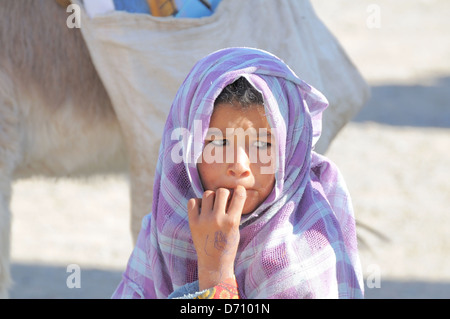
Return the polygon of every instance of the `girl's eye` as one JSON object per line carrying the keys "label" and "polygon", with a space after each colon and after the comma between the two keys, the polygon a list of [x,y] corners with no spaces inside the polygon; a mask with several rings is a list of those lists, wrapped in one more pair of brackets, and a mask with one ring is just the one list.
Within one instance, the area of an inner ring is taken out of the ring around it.
{"label": "girl's eye", "polygon": [[[215,146],[219,146],[220,147],[229,145],[229,141],[226,139],[213,139],[215,140],[211,140],[206,144],[211,144]],[[253,146],[259,149],[265,149],[271,146],[271,143],[262,141],[255,141],[254,143],[253,141]]]}
{"label": "girl's eye", "polygon": [[262,141],[256,141],[255,143],[254,141],[254,146],[260,149],[264,149],[270,147],[271,145],[271,143]]}
{"label": "girl's eye", "polygon": [[228,143],[229,142],[225,139],[216,139],[209,142],[209,143],[213,144],[215,146],[226,146]]}

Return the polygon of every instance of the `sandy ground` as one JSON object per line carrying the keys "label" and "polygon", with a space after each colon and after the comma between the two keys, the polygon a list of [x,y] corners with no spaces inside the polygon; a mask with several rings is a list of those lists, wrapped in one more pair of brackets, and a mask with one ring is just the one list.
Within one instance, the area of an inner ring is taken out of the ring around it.
{"label": "sandy ground", "polygon": [[[360,251],[365,278],[367,298],[450,298],[450,220],[448,216],[450,204],[450,19],[450,2],[443,0],[383,0],[361,1],[339,0],[312,0],[317,12],[340,41],[372,87],[372,98],[356,118],[343,129],[326,154],[339,165],[351,192],[359,225]],[[123,175],[82,181],[27,180],[15,183],[12,202],[13,218],[12,243],[12,272],[15,282],[11,292],[11,298],[109,298],[118,283],[132,247],[129,225],[128,181]],[[79,265],[80,288],[67,288],[74,273],[68,265]]]}

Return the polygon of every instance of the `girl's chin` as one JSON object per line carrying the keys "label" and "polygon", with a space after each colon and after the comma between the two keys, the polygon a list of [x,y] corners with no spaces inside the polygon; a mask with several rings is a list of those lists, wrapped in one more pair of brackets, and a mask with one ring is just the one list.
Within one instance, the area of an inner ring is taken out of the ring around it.
{"label": "girl's chin", "polygon": [[244,209],[242,213],[242,215],[244,215],[251,214],[254,210],[253,208],[245,209],[245,206]]}
{"label": "girl's chin", "polygon": [[247,191],[247,198],[245,203],[244,206],[242,214],[245,215],[252,213],[259,205],[260,204],[258,196],[258,192],[257,192],[253,190],[249,190],[251,191]]}

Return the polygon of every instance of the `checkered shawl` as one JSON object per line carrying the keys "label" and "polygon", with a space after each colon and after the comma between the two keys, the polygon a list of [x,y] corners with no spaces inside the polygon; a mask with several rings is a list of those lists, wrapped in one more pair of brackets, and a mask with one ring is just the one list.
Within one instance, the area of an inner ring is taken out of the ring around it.
{"label": "checkered shawl", "polygon": [[[152,213],[144,218],[138,241],[130,259],[122,281],[115,293],[114,297],[166,298],[175,290],[198,279],[196,251],[192,242],[187,213],[187,202],[191,197],[201,198],[204,191],[195,164],[201,154],[215,100],[223,88],[243,76],[262,93],[268,122],[276,131],[278,151],[274,190],[254,212],[242,216],[240,228],[240,240],[235,263],[235,273],[241,298],[359,298],[363,296],[362,276],[358,254],[354,217],[350,197],[338,169],[329,160],[313,151],[314,145],[321,133],[321,114],[329,103],[321,93],[297,77],[285,63],[268,52],[249,48],[229,48],[212,53],[198,62],[190,72],[177,93],[169,114],[162,138],[154,185]],[[183,160],[174,160],[174,154],[182,154]]]}

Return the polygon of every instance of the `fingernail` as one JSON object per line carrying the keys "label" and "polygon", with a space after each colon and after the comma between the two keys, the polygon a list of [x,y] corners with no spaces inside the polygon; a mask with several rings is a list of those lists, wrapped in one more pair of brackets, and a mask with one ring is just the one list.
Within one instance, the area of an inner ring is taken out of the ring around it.
{"label": "fingernail", "polygon": [[235,190],[235,192],[238,196],[243,197],[247,196],[246,195],[246,191],[244,187],[240,185],[238,185]]}
{"label": "fingernail", "polygon": [[191,199],[188,201],[187,207],[188,205],[188,210],[192,210],[194,208],[195,204],[195,200]]}

